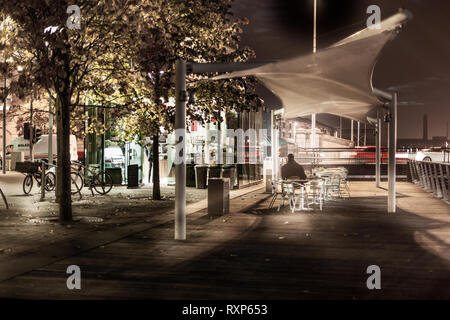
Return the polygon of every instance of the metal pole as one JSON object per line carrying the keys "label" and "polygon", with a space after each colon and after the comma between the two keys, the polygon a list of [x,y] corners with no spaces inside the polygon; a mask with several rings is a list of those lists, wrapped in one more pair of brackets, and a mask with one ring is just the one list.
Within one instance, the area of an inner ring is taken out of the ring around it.
{"label": "metal pole", "polygon": [[272,179],[273,181],[277,181],[276,178],[276,163],[275,154],[276,150],[275,135],[275,126],[276,124],[274,110],[271,110],[271,146],[272,166]]}
{"label": "metal pole", "polygon": [[99,109],[102,111],[102,122],[103,128],[101,138],[101,155],[102,155],[100,160],[101,162],[101,171],[104,172],[105,170],[105,129],[104,131],[106,119],[105,118],[105,109],[103,108]]}
{"label": "metal pole", "polygon": [[33,127],[33,97],[32,95],[30,102],[30,121],[29,134],[30,140],[29,145],[30,161],[34,162],[33,145],[34,135],[35,131]]}
{"label": "metal pole", "polygon": [[[314,0],[314,18],[313,37],[313,53],[316,53],[317,45],[317,0]],[[315,148],[315,136],[316,118],[316,114],[314,113],[312,114],[312,118],[311,135],[312,133],[311,140],[311,148]]]}
{"label": "metal pole", "polygon": [[[4,95],[3,104],[3,141],[2,160],[2,170],[3,174],[6,174],[6,103],[7,99],[6,94]],[[4,78],[4,88],[5,94],[6,93],[7,81],[6,77],[6,73],[5,71]],[[4,52],[4,62],[6,66],[6,55]]]}
{"label": "metal pole", "polygon": [[354,142],[354,127],[353,120],[351,120],[351,141]]}
{"label": "metal pole", "polygon": [[340,119],[339,134],[339,138],[343,139],[342,138],[342,117],[338,118]]}
{"label": "metal pole", "polygon": [[359,148],[360,144],[360,123],[358,120],[357,125],[357,145]]}
{"label": "metal pole", "polygon": [[48,143],[48,163],[51,165],[53,165],[53,112],[51,102],[51,97],[49,97],[49,124]]}
{"label": "metal pole", "polygon": [[316,120],[316,114],[314,113],[312,114],[311,127],[311,148],[315,148],[316,144],[315,142],[315,138]]}
{"label": "metal pole", "polygon": [[389,137],[389,153],[388,176],[388,213],[396,213],[396,158],[397,130],[397,93],[394,93],[390,102],[390,118],[388,135]]}
{"label": "metal pole", "polygon": [[314,0],[314,20],[313,37],[313,53],[316,53],[317,43],[317,0]]}
{"label": "metal pole", "polygon": [[280,178],[280,173],[279,175],[280,167],[280,162],[278,150],[279,150],[279,129],[276,116],[275,117],[275,133],[274,137],[275,143],[275,148],[274,152],[275,158],[275,176],[277,182]]}
{"label": "metal pole", "polygon": [[381,119],[379,116],[379,111],[377,111],[377,115],[376,136],[376,187],[380,189],[381,176],[380,178],[381,168],[381,159],[380,155],[381,141]]}
{"label": "metal pole", "polygon": [[178,149],[181,153],[180,155],[178,151],[176,156],[181,158],[178,164],[175,164],[175,178],[176,182],[175,189],[175,240],[186,240],[186,175],[185,154],[185,134],[186,124],[185,120],[186,114],[186,103],[187,99],[186,90],[186,61],[182,60],[177,60],[176,65],[176,111],[175,118],[176,140]]}
{"label": "metal pole", "polygon": [[364,123],[364,136],[363,145],[366,146],[367,144],[367,123]]}
{"label": "metal pole", "polygon": [[41,194],[40,201],[44,201],[45,199],[45,187],[46,183],[45,178],[45,172],[46,166],[45,168],[45,163],[43,160],[41,163]]}

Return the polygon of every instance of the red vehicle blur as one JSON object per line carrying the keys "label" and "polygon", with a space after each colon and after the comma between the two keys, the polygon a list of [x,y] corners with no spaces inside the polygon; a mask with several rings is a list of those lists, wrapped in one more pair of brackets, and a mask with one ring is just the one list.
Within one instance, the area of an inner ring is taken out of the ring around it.
{"label": "red vehicle blur", "polygon": [[[365,146],[353,151],[351,155],[352,158],[358,162],[367,163],[375,163],[376,161],[376,147],[374,146]],[[388,155],[387,148],[383,147],[381,147],[381,162],[383,163],[387,163],[388,159]]]}

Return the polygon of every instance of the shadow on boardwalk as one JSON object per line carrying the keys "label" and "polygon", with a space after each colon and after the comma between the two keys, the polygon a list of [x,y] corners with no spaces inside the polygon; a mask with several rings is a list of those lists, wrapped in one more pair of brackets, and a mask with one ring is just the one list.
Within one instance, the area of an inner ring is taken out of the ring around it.
{"label": "shadow on boardwalk", "polygon": [[[212,219],[199,212],[188,217],[188,240],[184,242],[173,241],[173,222],[165,222],[155,227],[104,246],[28,273],[0,284],[0,295],[10,297],[84,299],[122,298],[171,299],[450,299],[449,247],[450,227],[446,205],[424,194],[422,211],[426,210],[428,203],[442,211],[422,214],[400,209],[397,214],[386,215],[386,196],[357,196],[350,199],[327,203],[323,212],[301,212],[293,214],[285,207],[280,213],[267,210],[268,200],[245,212]],[[66,269],[69,264],[78,264],[82,270],[82,291],[70,291],[65,288]],[[368,265],[378,265],[381,269],[381,290],[368,290],[366,285]],[[409,195],[405,191],[403,201],[408,200]]]}

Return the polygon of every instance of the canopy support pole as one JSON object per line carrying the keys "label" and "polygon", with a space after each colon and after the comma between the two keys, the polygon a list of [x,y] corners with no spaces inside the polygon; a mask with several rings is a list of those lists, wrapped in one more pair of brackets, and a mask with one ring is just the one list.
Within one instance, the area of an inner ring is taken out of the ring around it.
{"label": "canopy support pole", "polygon": [[358,120],[357,125],[357,145],[359,148],[360,144],[360,123]]}
{"label": "canopy support pole", "polygon": [[388,177],[388,193],[389,191],[388,200],[388,213],[396,213],[396,158],[397,136],[397,93],[394,93],[390,102],[389,109],[390,109],[389,130],[389,154]]}
{"label": "canopy support pole", "polygon": [[275,156],[276,152],[276,136],[275,138],[276,132],[275,134],[276,128],[275,129],[276,124],[276,120],[275,117],[274,110],[271,110],[271,148],[272,168],[272,181],[278,181],[277,177],[276,162]]}
{"label": "canopy support pole", "polygon": [[316,121],[316,114],[314,113],[312,114],[311,127],[311,148],[314,149],[316,145],[315,141],[315,137]]}
{"label": "canopy support pole", "polygon": [[381,143],[381,119],[379,116],[379,110],[377,110],[377,114],[376,135],[376,187],[380,189],[381,175],[381,159],[380,155]]}
{"label": "canopy support pole", "polygon": [[378,97],[389,101],[388,107],[389,111],[389,115],[388,119],[389,123],[388,128],[388,204],[387,213],[396,213],[396,157],[397,135],[397,114],[398,94],[393,92],[393,94],[374,88],[373,89],[373,93],[378,96]]}
{"label": "canopy support pole", "polygon": [[354,124],[353,122],[355,121],[351,120],[351,141],[354,142]]}

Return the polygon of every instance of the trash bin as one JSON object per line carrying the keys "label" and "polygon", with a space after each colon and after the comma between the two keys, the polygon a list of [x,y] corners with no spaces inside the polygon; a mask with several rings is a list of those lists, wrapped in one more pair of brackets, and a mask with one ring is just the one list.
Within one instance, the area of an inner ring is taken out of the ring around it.
{"label": "trash bin", "polygon": [[196,188],[199,189],[205,189],[207,186],[207,174],[208,166],[204,165],[196,165],[195,168],[195,174]]}
{"label": "trash bin", "polygon": [[208,167],[208,179],[211,178],[220,178],[221,176],[222,167],[221,166],[213,165]]}
{"label": "trash bin", "polygon": [[234,189],[235,185],[236,169],[234,166],[224,166],[222,170],[222,177],[225,178],[229,178],[230,180],[230,190]]}
{"label": "trash bin", "polygon": [[122,169],[120,168],[106,168],[105,171],[111,175],[113,182],[114,185],[121,185],[122,183]]}
{"label": "trash bin", "polygon": [[230,201],[229,192],[230,186],[230,182],[229,178],[209,178],[208,181],[208,215],[215,216],[219,216],[224,215],[229,213]]}
{"label": "trash bin", "polygon": [[264,180],[265,178],[265,192],[268,193],[272,193],[272,169],[270,168],[266,168],[265,171]]}
{"label": "trash bin", "polygon": [[187,164],[186,167],[186,186],[189,187],[196,187],[196,180],[195,169],[195,165],[191,164]]}
{"label": "trash bin", "polygon": [[128,188],[137,188],[139,185],[139,165],[129,165],[128,168]]}

